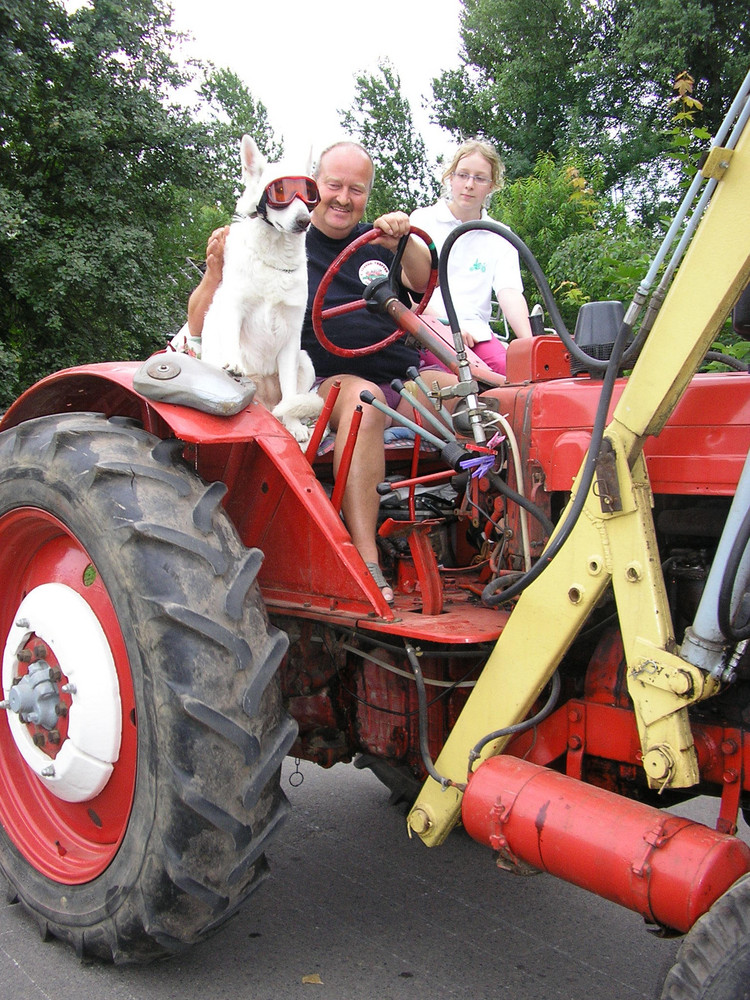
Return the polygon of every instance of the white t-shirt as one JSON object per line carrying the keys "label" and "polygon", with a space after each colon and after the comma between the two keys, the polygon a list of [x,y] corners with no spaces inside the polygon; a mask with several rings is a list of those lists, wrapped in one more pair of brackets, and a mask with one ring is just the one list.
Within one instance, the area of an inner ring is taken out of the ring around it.
{"label": "white t-shirt", "polygon": [[[454,243],[450,251],[448,270],[448,283],[454,307],[462,330],[471,334],[477,342],[490,340],[493,335],[489,322],[491,315],[491,295],[509,287],[523,292],[519,256],[515,247],[500,235],[487,231],[473,231],[460,236]],[[433,205],[415,210],[410,217],[411,224],[427,233],[431,237],[440,254],[447,237],[461,222],[451,212],[447,202],[442,199]],[[442,319],[448,319],[439,287],[431,296],[429,309]],[[482,219],[489,219],[487,213],[483,210]]]}

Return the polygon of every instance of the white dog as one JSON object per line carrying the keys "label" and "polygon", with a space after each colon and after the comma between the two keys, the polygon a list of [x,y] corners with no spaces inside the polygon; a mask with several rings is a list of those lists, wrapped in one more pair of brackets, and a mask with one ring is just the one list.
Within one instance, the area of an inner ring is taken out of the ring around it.
{"label": "white dog", "polygon": [[251,378],[258,384],[256,399],[263,402],[301,444],[310,437],[310,428],[301,421],[315,418],[322,408],[322,399],[311,390],[315,376],[310,358],[300,347],[300,336],[307,299],[307,276],[305,234],[311,220],[310,213],[318,198],[315,181],[282,163],[268,164],[251,137],[244,135],[241,142],[242,179],[244,187],[225,245],[222,281],[205,316],[200,355],[205,362]]}

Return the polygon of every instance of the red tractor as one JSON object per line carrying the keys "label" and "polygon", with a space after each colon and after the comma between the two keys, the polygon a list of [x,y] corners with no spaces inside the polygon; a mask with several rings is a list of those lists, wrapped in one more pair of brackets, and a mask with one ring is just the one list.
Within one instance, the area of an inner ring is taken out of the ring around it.
{"label": "red tractor", "polygon": [[[510,344],[505,384],[471,360],[457,333],[446,350],[431,328],[401,305],[387,279],[373,295],[400,328],[443,356],[459,374],[455,416],[418,407],[410,424],[389,443],[379,534],[397,594],[388,606],[352,543],[339,512],[347,462],[334,482],[324,439],[325,410],[305,451],[252,395],[252,386],[180,353],[63,371],[35,384],[5,413],[0,436],[0,553],[3,653],[0,725],[0,867],[14,894],[46,932],[71,943],[78,953],[131,963],[178,951],[214,931],[243,904],[265,871],[264,851],[286,816],[278,772],[286,754],[330,766],[343,760],[370,767],[410,807],[408,832],[437,847],[458,823],[493,850],[500,867],[543,869],[632,908],[652,924],[687,934],[663,997],[738,1000],[750,977],[750,848],[736,836],[738,812],[750,809],[750,677],[748,589],[750,373],[696,373],[731,310],[739,331],[750,325],[738,299],[750,280],[750,137],[746,85],[703,167],[704,203],[665,240],[698,227],[687,253],[656,261],[628,309],[591,307],[588,342],[570,338],[526,247],[520,249],[539,284],[556,334]],[[717,797],[714,830],[659,809],[701,794]],[[327,318],[324,299],[315,306],[319,328]]]}

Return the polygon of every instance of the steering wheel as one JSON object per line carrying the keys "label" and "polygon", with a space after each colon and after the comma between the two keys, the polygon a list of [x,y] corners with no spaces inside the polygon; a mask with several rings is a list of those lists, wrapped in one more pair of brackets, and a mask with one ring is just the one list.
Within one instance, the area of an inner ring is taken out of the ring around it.
{"label": "steering wheel", "polygon": [[438,254],[430,235],[416,228],[411,228],[409,233],[401,238],[388,276],[377,277],[368,285],[364,297],[350,302],[324,309],[325,296],[332,282],[346,261],[362,247],[378,238],[382,233],[375,229],[364,233],[343,250],[330,265],[319,285],[313,302],[312,317],[314,331],[320,344],[331,353],[341,357],[356,357],[380,351],[407,332],[399,326],[390,334],[374,344],[350,349],[340,347],[331,342],[324,331],[323,324],[325,320],[355,312],[366,308],[377,312],[379,307],[373,294],[376,290],[385,288],[393,294],[387,298],[398,297],[396,286],[401,272],[401,259],[410,236],[415,235],[427,244],[431,257],[431,271],[427,286],[414,312],[417,316],[423,312],[437,283]]}

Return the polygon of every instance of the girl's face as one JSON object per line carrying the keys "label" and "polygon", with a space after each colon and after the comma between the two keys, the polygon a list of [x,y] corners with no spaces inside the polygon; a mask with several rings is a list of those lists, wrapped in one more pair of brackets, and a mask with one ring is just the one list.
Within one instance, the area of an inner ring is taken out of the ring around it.
{"label": "girl's face", "polygon": [[480,152],[474,152],[461,158],[450,177],[451,209],[456,216],[465,220],[472,219],[479,219],[484,201],[492,187],[492,175],[491,164]]}

